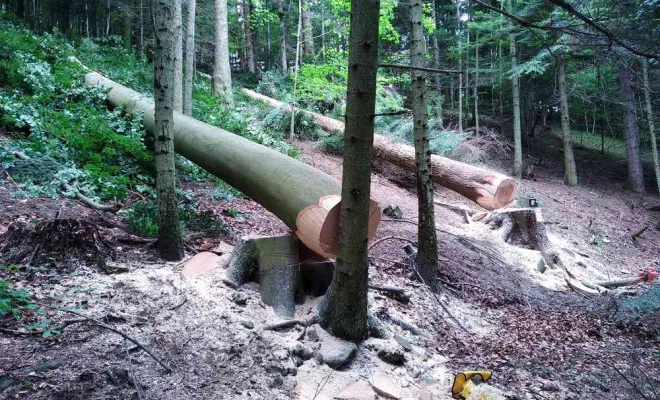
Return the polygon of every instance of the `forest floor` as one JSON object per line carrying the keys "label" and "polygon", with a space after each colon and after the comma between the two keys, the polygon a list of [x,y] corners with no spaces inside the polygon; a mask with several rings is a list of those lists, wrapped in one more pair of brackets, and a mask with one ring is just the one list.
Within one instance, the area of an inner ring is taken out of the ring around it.
{"label": "forest floor", "polygon": [[[316,353],[348,345],[334,340],[318,326],[271,331],[262,329],[279,318],[261,300],[256,282],[234,289],[223,284],[224,268],[218,267],[198,276],[184,278],[181,272],[186,263],[163,263],[149,243],[128,244],[120,242],[127,234],[120,215],[98,212],[69,199],[14,199],[10,194],[16,189],[10,181],[0,187],[0,234],[16,220],[47,220],[55,217],[84,219],[94,225],[114,248],[117,258],[109,264],[121,273],[105,274],[96,267],[69,263],[57,269],[34,267],[3,271],[3,276],[19,289],[29,289],[44,306],[44,319],[32,321],[35,335],[10,318],[0,323],[0,396],[4,398],[43,399],[133,398],[138,399],[331,399],[355,382],[387,379],[402,399],[449,399],[453,375],[464,369],[491,369],[495,373],[491,383],[513,399],[660,399],[660,371],[658,299],[647,298],[658,291],[657,282],[594,297],[571,292],[559,271],[538,272],[539,252],[507,244],[485,224],[466,222],[465,217],[442,204],[477,207],[454,193],[438,186],[435,208],[440,246],[441,290],[438,298],[410,278],[411,268],[402,249],[406,239],[415,241],[417,208],[413,181],[400,171],[376,162],[371,195],[383,206],[395,203],[403,212],[403,219],[384,218],[373,242],[391,236],[370,249],[370,281],[405,288],[409,301],[370,289],[370,310],[395,337],[388,339],[371,338],[359,344],[355,358],[337,371],[317,361]],[[635,276],[640,269],[659,265],[660,249],[659,213],[647,210],[660,202],[658,195],[639,195],[624,191],[612,178],[610,165],[603,161],[606,172],[591,168],[576,188],[561,184],[561,166],[554,155],[532,152],[536,178],[520,182],[519,205],[535,197],[541,204],[551,241],[579,266],[576,274],[585,280]],[[274,216],[250,200],[212,201],[212,184],[185,183],[202,209],[213,210],[234,232],[229,236],[188,236],[188,255],[232,243],[242,234],[286,234],[287,228]],[[318,151],[311,142],[296,143],[307,162],[340,180],[342,158]],[[145,344],[172,370],[171,374],[126,338],[66,311],[72,308]],[[295,311],[300,320],[312,315],[318,298],[310,298]],[[640,319],[626,313],[641,311],[650,300],[652,310]],[[368,384],[357,391],[365,398],[375,398]],[[630,236],[646,224],[652,225],[636,240]],[[49,338],[41,332],[70,324]]]}

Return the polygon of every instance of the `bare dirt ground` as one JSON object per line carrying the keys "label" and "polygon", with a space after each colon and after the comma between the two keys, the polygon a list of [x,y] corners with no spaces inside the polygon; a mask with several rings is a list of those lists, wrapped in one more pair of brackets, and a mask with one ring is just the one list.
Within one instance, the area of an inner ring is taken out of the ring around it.
{"label": "bare dirt ground", "polygon": [[[235,290],[223,284],[224,270],[220,267],[193,279],[181,278],[182,263],[162,263],[149,244],[125,244],[116,239],[126,234],[121,217],[111,214],[100,214],[67,199],[20,200],[11,198],[12,184],[0,186],[0,234],[14,219],[47,219],[62,215],[90,219],[116,248],[117,259],[110,264],[127,268],[127,272],[106,275],[93,266],[81,266],[65,273],[48,269],[0,270],[1,277],[33,292],[44,310],[18,322],[10,318],[0,322],[0,398],[43,399],[331,399],[350,384],[385,374],[404,399],[448,399],[453,374],[465,369],[493,369],[493,384],[513,399],[655,399],[660,392],[660,357],[656,314],[631,324],[617,323],[622,299],[635,298],[649,290],[649,284],[636,287],[623,297],[604,295],[595,298],[571,292],[559,271],[538,272],[539,252],[506,244],[484,224],[467,224],[463,216],[440,204],[436,208],[441,267],[441,291],[437,297],[410,278],[411,268],[402,251],[405,239],[415,241],[417,208],[413,186],[402,172],[377,163],[372,183],[372,196],[383,205],[397,204],[403,212],[403,220],[385,217],[373,242],[388,237],[371,248],[370,281],[405,288],[410,300],[393,299],[378,291],[370,291],[370,308],[391,334],[403,340],[372,338],[358,345],[357,357],[338,371],[300,353],[300,344],[315,354],[329,340],[318,326],[271,331],[262,328],[278,320],[271,308],[262,303],[256,282]],[[536,181],[521,181],[520,200],[540,199],[551,241],[581,268],[575,273],[586,279],[634,276],[642,267],[658,266],[660,234],[656,227],[658,215],[646,209],[660,202],[659,196],[625,193],[616,178],[590,170],[575,189],[561,185],[561,167],[547,160],[544,167],[536,169]],[[188,184],[201,208],[214,210],[233,230],[229,237],[188,236],[189,255],[224,241],[233,244],[239,234],[281,234],[287,227],[265,210],[247,198],[213,203],[207,184]],[[300,143],[306,162],[339,179],[341,175],[341,158],[316,151],[309,143]],[[68,308],[127,334],[146,346],[163,362],[163,366],[122,336],[82,319]],[[436,201],[476,208],[474,204],[438,186]],[[34,331],[70,324],[60,334],[49,338],[29,332],[25,325],[49,319]],[[296,310],[301,320],[312,314],[317,300],[310,298]],[[383,352],[404,358],[403,364],[383,361]],[[630,237],[646,223],[653,225],[636,240]]]}

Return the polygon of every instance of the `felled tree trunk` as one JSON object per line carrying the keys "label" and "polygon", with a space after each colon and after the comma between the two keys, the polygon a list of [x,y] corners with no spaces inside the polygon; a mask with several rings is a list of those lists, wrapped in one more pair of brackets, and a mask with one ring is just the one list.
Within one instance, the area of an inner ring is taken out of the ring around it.
{"label": "felled tree trunk", "polygon": [[[432,177],[433,181],[454,191],[475,202],[485,208],[491,210],[503,207],[511,203],[515,198],[517,185],[514,180],[500,173],[449,159],[438,155],[431,155]],[[374,134],[374,140],[373,144],[374,156],[414,173],[416,169],[415,152],[412,146],[394,142],[382,135]],[[343,132],[344,128],[343,122],[315,113],[294,107],[247,89],[243,89],[244,93],[254,99],[262,101],[273,107],[282,108],[288,111],[294,110],[303,112],[312,117],[321,128],[331,133]]]}
{"label": "felled tree trunk", "polygon": [[[283,221],[307,247],[323,257],[331,258],[336,255],[340,202],[340,184],[328,175],[310,166],[276,151],[179,113],[175,112],[173,125],[175,151],[231,185],[259,203]],[[144,127],[151,134],[155,129],[153,100],[106,78],[97,73],[91,73],[86,76],[86,83],[106,86],[111,89],[108,93],[109,103],[115,107],[124,106],[129,113],[141,114]],[[380,207],[372,199],[369,212],[369,238],[373,237],[380,220]]]}

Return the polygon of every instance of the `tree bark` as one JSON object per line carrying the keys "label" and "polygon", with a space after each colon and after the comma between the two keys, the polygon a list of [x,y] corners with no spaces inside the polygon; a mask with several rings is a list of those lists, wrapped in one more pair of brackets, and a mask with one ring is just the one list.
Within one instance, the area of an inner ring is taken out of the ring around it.
{"label": "tree bark", "polygon": [[[458,77],[458,94],[457,98],[458,106],[458,130],[459,134],[462,134],[463,130],[463,77],[464,79],[462,72]],[[456,18],[457,28],[456,32],[457,38],[458,60],[458,71],[462,71],[462,64],[461,37],[462,33],[460,27],[460,2],[456,1]]]}
{"label": "tree bark", "polygon": [[214,57],[213,68],[212,91],[213,95],[220,98],[229,104],[233,104],[232,86],[231,77],[231,70],[229,60],[228,18],[227,0],[215,0],[214,7],[215,20],[214,41]]}
{"label": "tree bark", "polygon": [[[521,130],[520,99],[519,78],[513,75],[512,80],[513,113],[513,115],[514,147],[514,169],[513,167],[514,176],[519,179],[522,177],[522,147]],[[514,33],[509,34],[511,64],[513,70],[517,65],[517,59],[516,38]]]}
{"label": "tree bark", "polygon": [[648,121],[651,144],[657,189],[660,193],[660,165],[658,153],[657,141],[654,124],[654,117],[652,107],[651,96],[650,94],[651,90],[648,73],[648,59],[642,59],[643,74],[643,78],[645,101],[646,110]]}
{"label": "tree bark", "polygon": [[[433,24],[432,42],[434,67],[439,70],[441,65],[440,60],[440,50],[438,38],[438,28],[436,8],[436,0],[432,0],[431,5],[431,17]],[[443,105],[444,99],[442,95],[441,84],[441,78],[439,74],[435,74],[436,96],[435,102],[436,108],[436,116],[440,129],[444,129],[443,118]]]}
{"label": "tree bark", "polygon": [[[236,188],[274,214],[284,222],[309,249],[326,258],[334,258],[337,251],[337,232],[339,223],[340,197],[341,188],[338,182],[319,170],[276,151],[179,113],[175,112],[173,132],[176,152]],[[142,116],[142,122],[147,132],[153,134],[156,128],[154,120],[154,105],[152,100],[135,92],[96,73],[89,73],[85,79],[87,84],[98,84],[109,88],[108,101],[115,108],[124,107],[129,113]],[[369,210],[369,237],[373,236],[380,220],[379,204],[372,200]]]}
{"label": "tree bark", "polygon": [[340,214],[338,255],[333,280],[319,307],[321,325],[335,335],[351,340],[362,340],[368,336],[367,316],[368,312],[367,288],[368,282],[368,268],[367,247],[370,194],[372,149],[374,126],[378,48],[379,16],[379,0],[352,0],[349,48],[349,59],[344,156],[342,178],[342,201]]}
{"label": "tree bark", "polygon": [[183,94],[183,114],[190,116],[192,113],[192,100],[193,84],[195,72],[195,26],[196,4],[196,0],[188,0],[187,17],[186,40],[185,74]]}
{"label": "tree bark", "polygon": [[288,72],[287,52],[286,37],[286,28],[284,6],[284,0],[278,0],[278,13],[280,28],[280,68],[281,74],[285,76]]}
{"label": "tree bark", "polygon": [[[417,261],[418,271],[424,282],[433,290],[435,290],[438,272],[438,245],[436,231],[434,211],[434,188],[431,176],[432,168],[428,134],[428,121],[426,93],[427,89],[425,72],[417,70],[412,70],[412,106],[414,126],[414,131],[418,209],[418,246]],[[411,63],[412,67],[425,67],[426,46],[422,18],[422,0],[411,0],[410,6],[411,34],[410,51]]]}
{"label": "tree bark", "polygon": [[626,148],[626,155],[628,170],[628,184],[633,191],[638,192],[644,192],[644,183],[642,166],[640,156],[639,131],[635,115],[635,105],[633,81],[629,67],[624,65],[619,68],[618,73],[623,96],[623,109],[624,133]]}
{"label": "tree bark", "polygon": [[[446,187],[462,195],[487,209],[496,209],[509,205],[515,198],[517,185],[514,180],[500,173],[446,158],[438,155],[431,155],[432,173],[433,182]],[[374,156],[386,161],[413,173],[416,171],[415,151],[413,147],[405,144],[393,142],[383,135],[374,134]],[[312,117],[320,127],[330,133],[343,132],[345,123],[319,114],[293,107],[279,101],[257,93],[248,89],[242,89],[250,97],[265,102],[272,107],[288,110],[296,109]]]}
{"label": "tree bark", "polygon": [[251,26],[251,0],[242,0],[243,12],[243,19],[245,39],[245,47],[246,67],[251,74],[256,72],[255,58],[254,45],[254,33]]}
{"label": "tree bark", "polygon": [[175,25],[175,37],[174,66],[174,95],[173,106],[175,111],[179,112],[183,112],[183,40],[182,17],[182,13],[181,0],[177,0],[178,5],[175,11],[174,21]]}
{"label": "tree bark", "polygon": [[130,51],[132,47],[133,16],[132,11],[133,4],[133,0],[124,0],[124,19],[123,42],[124,48]]}
{"label": "tree bark", "polygon": [[473,88],[474,106],[474,110],[475,132],[476,136],[479,136],[479,115],[478,98],[479,64],[479,54],[478,31],[475,34],[475,79]]}
{"label": "tree bark", "polygon": [[560,100],[561,123],[565,170],[564,173],[564,183],[571,186],[577,185],[578,181],[575,161],[572,144],[572,138],[570,124],[570,116],[566,80],[564,55],[559,53],[557,57],[558,67],[558,85]]}
{"label": "tree bark", "polygon": [[315,51],[314,42],[314,36],[312,20],[312,16],[311,5],[310,0],[304,0],[302,3],[302,10],[303,8],[302,17],[303,43],[304,56],[310,56],[314,55]]}
{"label": "tree bark", "polygon": [[156,41],[154,60],[154,94],[155,104],[153,114],[153,130],[155,146],[156,182],[158,198],[159,218],[159,231],[158,246],[161,256],[167,260],[179,260],[184,256],[183,243],[179,224],[178,209],[178,204],[176,196],[176,182],[173,126],[174,122],[173,109],[174,93],[173,89],[174,71],[174,48],[176,37],[176,10],[180,5],[180,0],[156,0],[154,10]]}

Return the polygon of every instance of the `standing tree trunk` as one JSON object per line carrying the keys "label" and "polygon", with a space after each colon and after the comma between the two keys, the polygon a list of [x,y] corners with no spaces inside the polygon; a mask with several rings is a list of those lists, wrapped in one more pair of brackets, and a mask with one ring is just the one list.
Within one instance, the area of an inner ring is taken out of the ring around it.
{"label": "standing tree trunk", "polygon": [[190,116],[192,112],[192,100],[193,84],[195,72],[195,26],[196,0],[188,0],[187,17],[186,44],[185,73],[183,95],[183,114]]}
{"label": "standing tree trunk", "polygon": [[[433,24],[432,44],[433,50],[434,67],[440,69],[440,51],[438,37],[438,27],[436,11],[436,0],[432,0],[431,5],[431,17]],[[436,116],[440,129],[444,129],[443,118],[443,105],[444,99],[442,95],[441,84],[441,78],[439,74],[435,74],[436,96],[435,102],[436,108]]]}
{"label": "standing tree trunk", "polygon": [[[298,0],[298,20],[296,42],[296,48],[294,70],[293,89],[292,93],[293,97],[293,105],[295,108],[296,102],[296,100],[298,77],[300,65],[300,54],[302,43],[302,0]],[[290,130],[290,140],[293,141],[294,139],[295,127],[295,119],[296,109],[291,109]]]}
{"label": "standing tree trunk", "polygon": [[[418,242],[419,248],[417,256],[418,271],[423,281],[434,290],[436,283],[438,271],[438,247],[434,211],[434,188],[431,176],[432,170],[428,134],[428,122],[426,93],[427,89],[425,72],[412,69],[412,106],[414,125],[414,132],[418,205]],[[411,63],[412,67],[425,67],[425,57],[426,49],[424,31],[422,23],[423,8],[422,0],[411,0],[410,9],[411,31],[411,41],[410,45]]]}
{"label": "standing tree trunk", "polygon": [[278,12],[280,31],[280,66],[281,74],[285,76],[288,72],[287,52],[286,37],[286,28],[284,6],[284,0],[278,0]]}
{"label": "standing tree trunk", "polygon": [[233,104],[231,73],[229,58],[228,21],[227,0],[215,0],[214,12],[215,16],[214,47],[213,77],[212,82],[212,94],[217,97],[221,98],[229,104]]}
{"label": "standing tree trunk", "polygon": [[479,136],[479,119],[478,96],[479,72],[479,45],[478,41],[479,39],[478,30],[475,34],[475,79],[473,88],[474,106],[474,110],[475,132],[476,136]]}
{"label": "standing tree trunk", "polygon": [[644,58],[642,61],[643,73],[643,78],[645,101],[646,110],[648,121],[651,144],[657,188],[660,193],[660,164],[658,155],[657,141],[654,124],[654,119],[650,94],[651,90],[648,74],[648,59]]}
{"label": "standing tree trunk", "polygon": [[379,21],[379,0],[352,0],[349,50],[345,140],[343,161],[341,207],[340,212],[337,260],[332,282],[319,307],[321,325],[335,335],[352,340],[366,339],[368,333],[367,321],[368,305],[367,291],[368,275],[367,241],[370,195],[372,149],[375,107]]}
{"label": "standing tree trunk", "polygon": [[558,85],[560,100],[561,124],[565,171],[564,172],[564,183],[571,186],[577,185],[578,181],[575,160],[573,150],[570,123],[570,116],[566,80],[564,55],[560,53],[557,57],[558,67]]}
{"label": "standing tree trunk", "polygon": [[635,103],[633,81],[628,65],[624,65],[619,68],[619,78],[623,96],[623,109],[624,133],[626,148],[626,155],[628,170],[628,184],[633,191],[638,192],[644,192],[644,183],[642,166],[640,156],[639,131],[635,114]]}
{"label": "standing tree trunk", "polygon": [[458,60],[458,71],[462,72],[458,75],[458,95],[457,99],[458,103],[458,132],[462,134],[463,130],[463,83],[462,63],[461,38],[462,33],[460,27],[461,22],[460,17],[460,3],[458,0],[456,3],[456,13],[457,27],[456,32],[457,38]]}
{"label": "standing tree trunk", "polygon": [[311,5],[310,0],[304,0],[302,6],[303,9],[302,16],[303,42],[304,56],[311,56],[315,54],[314,40],[312,20],[312,16]]}
{"label": "standing tree trunk", "polygon": [[182,258],[184,253],[178,215],[178,205],[176,196],[175,169],[175,157],[173,135],[174,66],[175,62],[174,56],[176,33],[180,28],[176,21],[177,10],[180,6],[180,0],[156,0],[154,6],[154,29],[156,42],[155,46],[154,65],[155,132],[154,136],[155,152],[156,180],[159,214],[159,236],[157,244],[162,257],[167,260],[178,260]]}
{"label": "standing tree trunk", "polygon": [[[520,101],[519,79],[515,74],[512,78],[513,115],[514,149],[514,164],[513,173],[515,177],[520,179],[522,176],[522,151],[521,128]],[[517,54],[515,33],[509,34],[510,46],[511,68],[514,69],[517,65]]]}
{"label": "standing tree trunk", "polygon": [[124,19],[123,42],[124,48],[130,51],[132,48],[132,39],[133,23],[132,16],[133,18],[132,12],[133,0],[124,0]]}
{"label": "standing tree trunk", "polygon": [[247,69],[251,74],[256,72],[255,58],[254,45],[254,34],[252,30],[251,23],[251,0],[243,0],[243,19],[245,38],[245,51],[246,65]]}
{"label": "standing tree trunk", "polygon": [[182,15],[181,0],[179,0],[179,5],[176,9],[175,20],[175,25],[178,29],[175,31],[174,72],[174,110],[178,112],[183,112],[183,40]]}

